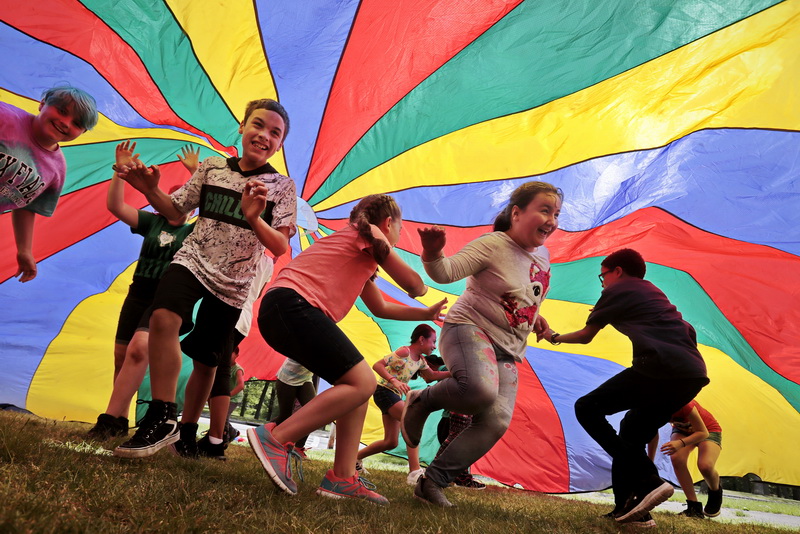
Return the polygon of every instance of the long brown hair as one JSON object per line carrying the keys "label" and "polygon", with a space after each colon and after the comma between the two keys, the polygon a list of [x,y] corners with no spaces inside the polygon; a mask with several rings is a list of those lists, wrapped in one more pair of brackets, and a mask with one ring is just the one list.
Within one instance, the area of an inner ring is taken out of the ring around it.
{"label": "long brown hair", "polygon": [[378,225],[388,217],[395,219],[401,216],[401,211],[393,197],[383,194],[373,194],[365,197],[352,209],[349,221],[358,231],[360,236],[364,238],[371,246],[373,256],[379,264],[389,255],[390,249],[389,245],[383,240],[375,239],[370,228],[370,224]]}
{"label": "long brown hair", "polygon": [[521,185],[512,193],[508,203],[504,209],[498,214],[494,222],[493,231],[506,231],[510,229],[511,225],[511,214],[514,206],[524,209],[539,193],[548,193],[556,195],[563,201],[563,194],[562,190],[548,183],[539,181],[531,181]]}

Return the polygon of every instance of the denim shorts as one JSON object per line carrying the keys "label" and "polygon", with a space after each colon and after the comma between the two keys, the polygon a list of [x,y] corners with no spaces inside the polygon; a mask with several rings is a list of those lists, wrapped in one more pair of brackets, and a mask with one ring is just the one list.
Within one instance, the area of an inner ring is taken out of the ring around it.
{"label": "denim shorts", "polygon": [[373,397],[374,402],[384,415],[388,415],[391,407],[402,400],[398,394],[390,389],[380,385],[378,385],[374,394]]}
{"label": "denim shorts", "polygon": [[278,287],[269,290],[263,297],[258,314],[258,325],[263,338],[274,350],[299,363],[331,384],[335,383],[352,368],[364,359],[355,346],[339,328],[334,321],[318,308],[313,306],[294,290],[289,288]]}

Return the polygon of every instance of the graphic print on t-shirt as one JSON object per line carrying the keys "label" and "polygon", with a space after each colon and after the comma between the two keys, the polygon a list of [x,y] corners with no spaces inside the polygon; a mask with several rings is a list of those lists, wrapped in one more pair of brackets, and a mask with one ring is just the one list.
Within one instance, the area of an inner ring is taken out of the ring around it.
{"label": "graphic print on t-shirt", "polygon": [[[242,193],[216,185],[203,184],[201,188],[199,211],[199,216],[228,223],[242,228],[251,229],[241,210],[241,201]],[[275,206],[274,202],[268,201],[265,211],[260,216],[269,226],[272,222],[272,212]]]}
{"label": "graphic print on t-shirt", "polygon": [[510,326],[514,328],[526,323],[529,328],[535,319],[538,308],[542,301],[548,289],[550,277],[550,272],[540,269],[536,263],[532,262],[530,266],[529,273],[531,284],[530,289],[534,302],[531,306],[519,307],[519,303],[516,297],[509,293],[504,294],[501,299],[502,305]]}

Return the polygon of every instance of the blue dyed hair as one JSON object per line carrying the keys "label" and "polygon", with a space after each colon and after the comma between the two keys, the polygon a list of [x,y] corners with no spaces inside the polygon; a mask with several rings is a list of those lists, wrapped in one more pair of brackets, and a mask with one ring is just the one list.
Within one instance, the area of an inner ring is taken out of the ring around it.
{"label": "blue dyed hair", "polygon": [[42,95],[42,100],[46,105],[56,107],[64,107],[71,103],[74,105],[74,112],[76,112],[78,125],[86,130],[90,130],[98,123],[98,114],[95,99],[83,90],[67,85],[53,87],[47,90]]}

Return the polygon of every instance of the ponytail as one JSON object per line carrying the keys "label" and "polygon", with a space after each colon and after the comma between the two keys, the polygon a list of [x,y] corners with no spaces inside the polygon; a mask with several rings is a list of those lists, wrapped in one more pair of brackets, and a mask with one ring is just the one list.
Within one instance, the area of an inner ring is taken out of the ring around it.
{"label": "ponytail", "polygon": [[402,216],[400,210],[392,196],[380,194],[375,194],[363,198],[352,210],[350,216],[350,223],[358,232],[361,237],[371,246],[372,254],[377,263],[381,264],[392,250],[386,240],[376,239],[372,232],[370,225],[378,225],[388,217],[395,218]]}

